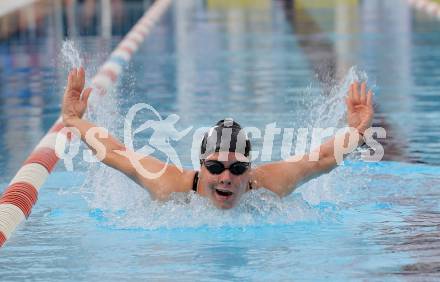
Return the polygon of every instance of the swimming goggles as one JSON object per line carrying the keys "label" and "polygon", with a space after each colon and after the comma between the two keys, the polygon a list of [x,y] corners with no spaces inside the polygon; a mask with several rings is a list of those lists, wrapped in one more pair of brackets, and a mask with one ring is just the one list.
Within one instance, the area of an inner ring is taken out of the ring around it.
{"label": "swimming goggles", "polygon": [[236,175],[240,175],[244,173],[249,168],[250,164],[249,162],[235,162],[228,167],[225,167],[223,163],[215,160],[203,160],[202,162],[210,173],[215,174],[217,175],[222,173],[224,170],[228,169],[232,174]]}

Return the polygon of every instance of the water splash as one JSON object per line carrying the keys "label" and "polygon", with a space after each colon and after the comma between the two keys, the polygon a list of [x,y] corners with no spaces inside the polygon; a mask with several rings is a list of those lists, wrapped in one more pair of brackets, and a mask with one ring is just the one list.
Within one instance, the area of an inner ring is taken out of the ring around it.
{"label": "water splash", "polygon": [[93,90],[89,100],[88,110],[86,113],[86,118],[100,126],[106,127],[109,131],[115,130],[120,123],[117,122],[121,119],[118,112],[118,103],[115,97],[115,93],[114,89],[106,89],[107,91],[105,96],[96,94],[99,92],[93,85],[90,85],[91,75],[96,73],[98,63],[105,54],[99,53],[91,59],[93,61],[87,60],[86,65],[82,57],[80,49],[74,41],[70,40],[65,40],[62,45],[61,53],[63,65],[63,68],[68,71],[73,68],[85,67],[86,77],[86,87],[91,86]]}
{"label": "water splash", "polygon": [[[155,229],[164,228],[168,229],[208,227],[212,228],[229,227],[249,227],[273,225],[284,225],[302,221],[316,221],[320,219],[319,211],[313,208],[297,194],[285,199],[280,199],[272,193],[262,190],[254,191],[246,194],[236,208],[229,210],[221,210],[216,208],[205,198],[191,192],[186,194],[181,193],[172,195],[172,199],[166,202],[149,201],[148,196],[134,197],[130,188],[130,193],[124,193],[131,195],[129,202],[119,199],[118,204],[110,206],[108,200],[104,206],[95,202],[94,211],[99,211],[99,217],[94,216],[105,226],[118,229]],[[139,186],[134,188],[139,190]]]}
{"label": "water splash", "polygon": [[[313,128],[325,128],[329,127],[342,128],[347,126],[346,115],[346,105],[345,100],[350,84],[356,81],[363,82],[368,82],[368,75],[354,66],[349,69],[342,81],[328,89],[324,89],[321,95],[314,100],[311,109],[315,109],[310,116],[309,131]],[[344,163],[330,173],[319,177],[319,181],[316,179],[302,186],[300,190],[305,200],[312,204],[318,204],[321,202],[327,202],[338,203],[344,201],[351,188],[348,185],[344,187],[339,186],[335,183],[344,183],[343,179],[349,177],[352,173],[351,169],[344,168]],[[359,160],[359,155],[353,154],[348,159],[354,160]],[[360,183],[351,182],[351,185],[362,185]],[[365,170],[368,168],[362,168]]]}
{"label": "water splash", "polygon": [[61,53],[62,55],[62,62],[64,63],[64,67],[67,69],[78,68],[83,65],[78,49],[75,45],[74,41],[69,40],[65,40],[62,45]]}
{"label": "water splash", "polygon": [[[117,185],[122,188],[127,181],[119,178],[115,171],[108,168],[101,164],[95,163],[88,164],[82,161],[77,164],[79,168],[85,168],[88,173],[80,191],[84,198],[92,205],[94,201],[99,204],[104,203],[115,196],[123,200],[122,194],[126,189],[109,189],[109,184]],[[108,129],[111,134],[114,134],[116,128],[120,127],[122,119],[118,112],[118,103],[113,89],[108,89],[106,96],[97,95],[98,91],[93,88],[88,105],[88,109],[84,117],[96,125]],[[61,53],[64,70],[68,71],[73,68],[77,68],[81,66],[86,67],[86,88],[90,82],[90,75],[96,72],[96,68],[97,62],[89,62],[84,66],[81,54],[75,43],[70,40],[65,40],[62,45]],[[88,149],[83,143],[81,151]]]}
{"label": "water splash", "polygon": [[340,83],[331,87],[328,95],[321,95],[316,101],[316,109],[313,114],[312,123],[314,127],[342,127],[346,126],[346,115],[345,117],[346,109],[345,98],[350,84],[356,81],[363,81],[368,82],[368,77],[366,73],[359,70],[355,65],[349,69],[347,74]]}
{"label": "water splash", "polygon": [[[89,169],[89,174],[82,192],[93,212],[90,214],[104,225],[112,228],[133,229],[182,228],[196,228],[206,226],[216,228],[226,226],[238,227],[289,224],[301,221],[318,221],[325,220],[332,216],[327,212],[312,206],[322,203],[338,203],[344,199],[348,189],[336,189],[340,178],[350,174],[350,169],[338,168],[331,173],[322,177],[317,181],[312,181],[302,186],[299,192],[282,199],[267,191],[260,190],[247,193],[236,208],[226,211],[217,209],[206,199],[192,193],[175,194],[170,201],[163,203],[151,200],[147,191],[130,181],[122,174],[100,164],[93,164]],[[345,97],[348,86],[353,80],[367,80],[366,74],[352,67],[342,82],[332,87],[326,96],[322,95],[313,101],[311,106],[315,111],[306,122],[309,126],[323,127],[330,126],[345,126]],[[99,110],[95,114],[92,120],[102,126],[109,126],[115,130],[120,130],[121,125],[116,98],[111,93],[100,104]],[[109,131],[115,135],[115,131]]]}

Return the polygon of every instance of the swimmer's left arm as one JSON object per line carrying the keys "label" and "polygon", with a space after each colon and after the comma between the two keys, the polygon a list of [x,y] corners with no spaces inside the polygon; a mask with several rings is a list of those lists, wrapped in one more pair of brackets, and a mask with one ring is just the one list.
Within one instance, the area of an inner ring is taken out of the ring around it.
{"label": "swimmer's left arm", "polygon": [[[344,156],[350,153],[363,143],[363,134],[365,130],[371,126],[374,113],[373,109],[372,92],[366,90],[366,86],[365,82],[360,85],[360,92],[358,82],[351,84],[346,98],[347,110],[347,119],[349,127],[357,129],[357,132],[348,132],[343,134],[337,135],[323,144],[316,150],[309,155],[297,156],[293,156],[286,160],[267,164],[257,167],[253,173],[253,182],[256,187],[264,187],[272,191],[282,197],[290,194],[295,188],[312,179],[330,171],[337,166],[339,160]],[[349,134],[359,134],[357,137],[358,142],[353,144],[353,136]]]}

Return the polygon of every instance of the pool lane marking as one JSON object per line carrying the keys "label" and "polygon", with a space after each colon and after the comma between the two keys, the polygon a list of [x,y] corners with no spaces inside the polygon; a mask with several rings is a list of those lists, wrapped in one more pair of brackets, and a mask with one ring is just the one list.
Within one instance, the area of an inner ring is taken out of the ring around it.
{"label": "pool lane marking", "polygon": [[31,184],[35,187],[37,191],[39,190],[45,181],[46,178],[48,177],[49,173],[46,168],[39,164],[35,163],[32,163],[22,166],[18,172],[8,185],[11,186],[16,183],[21,182],[23,182]]}
{"label": "pool lane marking", "polygon": [[113,84],[112,78],[105,73],[102,73],[100,69],[98,73],[92,80],[92,84],[93,84],[95,89],[94,92],[99,94],[100,95],[105,95],[107,94],[107,90],[110,89]]}
{"label": "pool lane marking", "polygon": [[123,60],[124,64],[128,62],[131,58],[131,54],[126,50],[119,48],[113,52],[111,56],[117,58],[117,61]]}
{"label": "pool lane marking", "polygon": [[[11,221],[18,220],[22,221],[22,218],[28,218],[38,198],[38,191],[51,171],[56,162],[53,162],[53,155],[56,144],[57,138],[63,142],[67,142],[70,136],[62,133],[58,136],[58,134],[63,127],[58,121],[41,140],[25,163],[20,169],[10,183],[0,199],[0,204],[3,208],[3,211],[0,215],[0,220],[4,223],[0,225],[0,229],[8,239],[10,234],[9,230]],[[20,210],[23,216],[19,216],[13,212],[8,213],[4,211],[10,204]],[[41,154],[45,155],[50,154],[50,158],[43,159],[36,162],[31,161],[35,159],[41,159]]]}
{"label": "pool lane marking", "polygon": [[100,72],[103,76],[107,76],[113,82],[111,83],[115,83],[117,79],[118,75],[118,73],[116,73],[114,69],[110,68],[102,68]]}
{"label": "pool lane marking", "polygon": [[35,148],[37,149],[42,148],[50,148],[55,149],[58,141],[58,145],[62,145],[63,147],[61,148],[64,148],[68,140],[67,136],[63,134],[59,134],[59,132],[50,132],[44,136]]}
{"label": "pool lane marking", "polygon": [[0,204],[11,204],[19,208],[25,216],[26,218],[30,215],[32,207],[36,202],[38,198],[38,192],[35,187],[28,183],[22,182],[17,182],[7,188],[3,195],[3,196],[0,200]]}
{"label": "pool lane marking", "polygon": [[0,230],[0,247],[5,243],[7,239],[5,234]]}
{"label": "pool lane marking", "polygon": [[[48,176],[55,162],[51,162],[56,143],[56,138],[65,142],[71,137],[66,134],[57,135],[63,127],[61,123],[57,122],[54,125],[36,147],[28,159],[29,163],[22,166],[10,183],[0,199],[0,205],[12,205],[19,209],[24,217],[26,218],[30,215],[32,207],[36,202],[38,198],[38,192],[45,180]],[[3,212],[0,216],[0,220],[8,222],[11,220],[17,219],[21,221],[22,217],[9,213]],[[51,156],[51,158],[37,163],[29,161],[39,157],[40,154],[47,154],[48,152]],[[3,232],[9,239],[9,224],[3,223],[0,227],[0,231],[5,231]]]}
{"label": "pool lane marking", "polygon": [[128,38],[133,41],[137,43],[138,44],[142,43],[142,36],[138,34],[140,33],[135,32],[131,32],[127,35],[127,39]]}
{"label": "pool lane marking", "polygon": [[24,163],[24,164],[37,163],[45,167],[48,172],[51,173],[56,164],[59,159],[54,149],[45,147],[41,147],[43,148],[39,148],[35,149]]}
{"label": "pool lane marking", "polygon": [[[60,116],[34,149],[10,183],[0,198],[0,247],[9,239],[16,227],[30,215],[32,207],[37,202],[39,190],[55,166],[59,159],[56,154],[57,141],[66,142],[72,138],[71,134],[62,130],[64,127],[61,116]],[[92,84],[95,89],[94,93],[105,95],[111,87],[115,85],[118,77],[133,55],[138,49],[143,40],[150,34],[151,29],[170,5],[172,0],[157,0],[152,5],[121,41],[102,66],[92,80]],[[64,134],[59,137],[58,134]]]}
{"label": "pool lane marking", "polygon": [[16,222],[21,222],[25,219],[25,215],[20,208],[15,205],[7,203],[1,203],[0,206],[0,232],[4,235],[6,240],[9,239],[14,230],[16,226]]}
{"label": "pool lane marking", "polygon": [[122,68],[120,64],[117,63],[112,60],[107,62],[103,65],[102,69],[107,69],[111,70],[116,73],[117,77],[122,71]]}

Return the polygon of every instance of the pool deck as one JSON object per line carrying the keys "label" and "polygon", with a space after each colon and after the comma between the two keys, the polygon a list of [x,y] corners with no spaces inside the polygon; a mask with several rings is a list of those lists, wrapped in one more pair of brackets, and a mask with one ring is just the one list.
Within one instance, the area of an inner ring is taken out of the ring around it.
{"label": "pool deck", "polygon": [[0,4],[0,17],[2,17],[17,10],[26,6],[34,3],[38,1],[39,0],[17,0],[13,1],[1,1]]}

